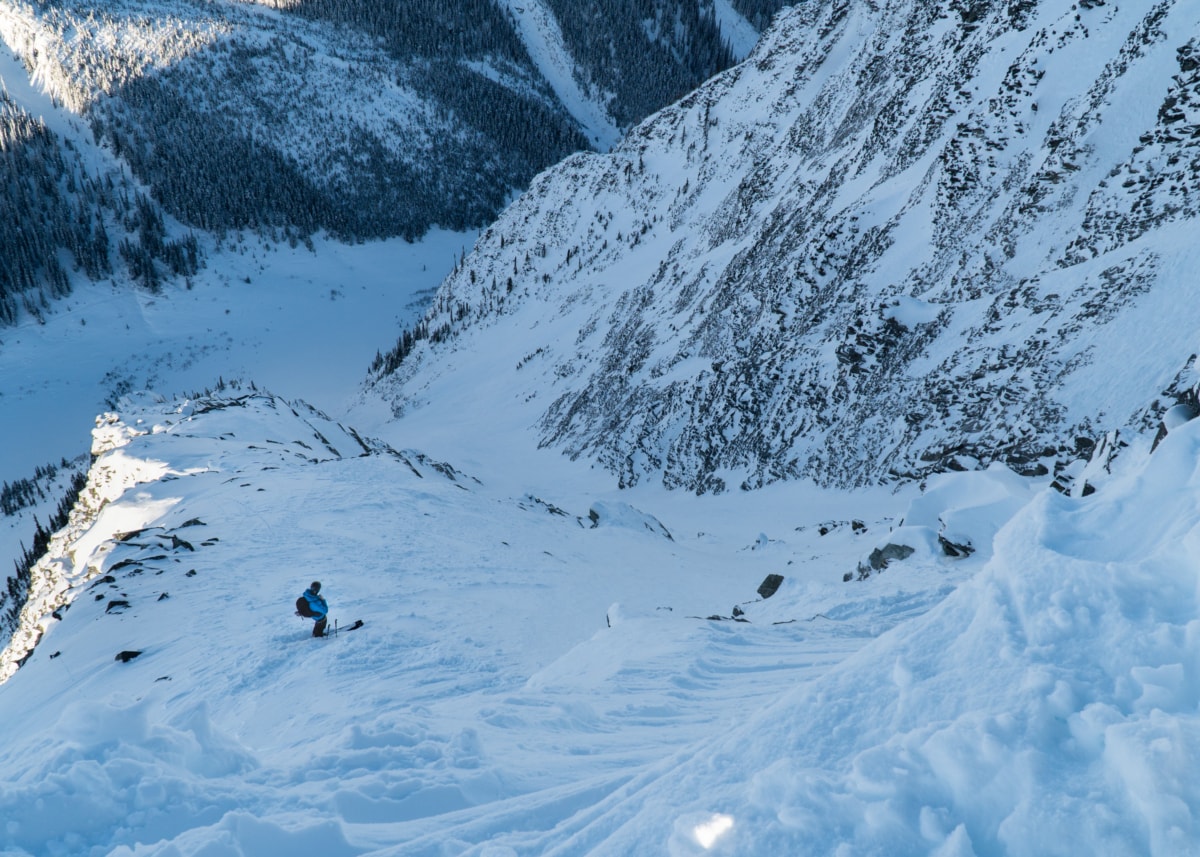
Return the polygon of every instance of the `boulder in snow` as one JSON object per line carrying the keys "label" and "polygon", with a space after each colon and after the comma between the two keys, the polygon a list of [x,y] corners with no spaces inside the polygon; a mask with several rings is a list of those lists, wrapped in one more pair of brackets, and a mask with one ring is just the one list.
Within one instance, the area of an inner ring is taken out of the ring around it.
{"label": "boulder in snow", "polygon": [[759,586],[757,592],[761,598],[766,599],[775,594],[784,580],[784,576],[777,574],[769,574]]}

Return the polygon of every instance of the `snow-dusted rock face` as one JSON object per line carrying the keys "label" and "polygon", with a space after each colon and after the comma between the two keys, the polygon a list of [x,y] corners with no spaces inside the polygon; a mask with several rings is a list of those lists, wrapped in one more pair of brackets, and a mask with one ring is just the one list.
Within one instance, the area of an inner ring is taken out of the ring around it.
{"label": "snow-dusted rock face", "polygon": [[541,176],[490,230],[444,285],[426,321],[377,362],[371,381],[399,412],[437,402],[488,342],[488,385],[509,384],[544,444],[603,463],[627,486],[648,478],[701,492],[805,477],[829,484],[860,484],[1000,461],[1027,473],[1062,468],[1114,432],[1157,428],[1160,415],[1194,382],[1200,308],[1190,298],[1200,174],[1197,164],[1200,12],[1193,4],[996,0],[934,4],[910,0],[804,3],[784,12],[747,61],[645,122],[609,155],[577,155]]}

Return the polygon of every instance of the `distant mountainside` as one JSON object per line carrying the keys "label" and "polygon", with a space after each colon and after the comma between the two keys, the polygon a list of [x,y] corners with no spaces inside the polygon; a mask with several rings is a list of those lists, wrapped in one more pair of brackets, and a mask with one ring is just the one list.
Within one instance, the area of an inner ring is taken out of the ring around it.
{"label": "distant mountainside", "polygon": [[824,484],[856,485],[1002,462],[1025,473],[1057,472],[1064,490],[1085,490],[1079,472],[1087,459],[1102,463],[1128,433],[1155,429],[1168,407],[1194,401],[1200,306],[1190,297],[1199,255],[1193,238],[1200,195],[1200,13],[1193,4],[994,0],[942,3],[845,1],[801,4],[783,13],[746,61],[640,125],[609,155],[576,155],[544,175],[492,226],[442,289],[426,319],[377,360],[368,384],[398,412],[471,406],[481,390],[457,384],[486,359],[488,388],[502,388],[542,443],[605,465],[627,486],[651,479],[700,493],[808,477]]}
{"label": "distant mountainside", "polygon": [[[39,84],[90,122],[95,140],[112,147],[166,211],[190,227],[217,232],[252,229],[297,241],[320,229],[347,240],[393,236],[418,237],[433,225],[456,229],[485,225],[537,172],[572,152],[592,146],[579,121],[589,105],[563,102],[537,62],[549,38],[571,66],[553,73],[574,75],[614,128],[627,127],[733,62],[710,2],[599,0],[585,7],[557,4],[533,55],[514,19],[518,9],[488,0],[383,4],[356,0],[271,0],[263,3],[124,0],[102,3],[59,0],[39,4],[0,3],[0,35],[20,55]],[[518,7],[522,14],[543,6],[539,0]]]}

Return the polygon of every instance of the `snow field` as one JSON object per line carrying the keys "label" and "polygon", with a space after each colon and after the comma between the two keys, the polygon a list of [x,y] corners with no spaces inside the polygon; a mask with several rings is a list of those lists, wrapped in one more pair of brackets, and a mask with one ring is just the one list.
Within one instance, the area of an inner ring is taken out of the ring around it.
{"label": "snow field", "polygon": [[[674,518],[695,500],[664,499],[665,521],[637,506],[650,496],[596,497],[597,528],[575,496],[587,482],[564,485],[564,505],[488,485],[415,454],[374,445],[370,456],[348,430],[305,407],[260,394],[230,392],[190,403],[126,399],[122,422],[98,428],[96,472],[135,483],[110,501],[76,545],[76,568],[89,568],[29,661],[0,691],[0,716],[15,736],[1,763],[16,774],[0,787],[4,844],[14,854],[258,854],[287,847],[299,836],[320,836],[332,853],[483,853],[494,844],[529,854],[598,847],[671,770],[696,754],[693,745],[842,661],[894,620],[923,611],[951,590],[935,561],[928,563],[938,584],[914,597],[895,575],[872,587],[843,585],[837,563],[851,563],[876,534],[858,535],[844,522],[822,537],[815,526],[770,538],[717,510],[711,518],[743,533],[735,548],[714,532],[681,529]],[[784,585],[801,620],[782,602],[745,605],[748,613],[774,608],[760,625],[701,619],[750,601],[762,576],[819,547],[833,553],[818,571]],[[309,640],[309,624],[290,616],[293,598],[312,578],[322,580],[338,619],[365,618],[367,628],[332,640]],[[804,511],[779,507],[767,529]],[[855,505],[880,508],[881,498],[858,497]],[[646,526],[648,519],[674,530],[671,538]],[[123,664],[113,657],[131,649],[143,654]],[[132,520],[142,532],[117,540]],[[62,710],[50,724],[38,712]]]}
{"label": "snow field", "polygon": [[4,422],[0,458],[0,472],[6,480],[28,477],[33,466],[87,450],[86,426],[122,393],[153,388],[173,396],[213,387],[219,379],[255,381],[283,395],[299,396],[329,412],[340,412],[353,397],[374,355],[420,317],[428,295],[462,250],[470,248],[475,235],[440,231],[414,245],[398,240],[350,246],[317,240],[316,250],[256,247],[253,238],[227,245],[195,278],[191,291],[181,283],[167,284],[169,294],[158,297],[117,288],[108,283],[79,283],[46,326],[30,320],[0,335],[0,392],[7,413],[47,414],[35,433]]}
{"label": "snow field", "polygon": [[746,729],[715,742],[709,756],[729,759],[755,775],[714,804],[736,820],[737,853],[970,854],[1185,854],[1194,852],[1198,839],[1192,816],[1200,796],[1185,772],[1197,756],[1199,686],[1195,642],[1197,631],[1194,483],[1199,435],[1192,424],[1184,436],[1169,439],[1144,470],[1108,486],[1107,496],[1081,501],[1041,493],[998,534],[994,557],[985,570],[927,613],[873,642],[831,672],[784,697]]}
{"label": "snow field", "polygon": [[[1,842],[9,854],[244,855],[279,852],[316,839],[332,854],[1040,854],[1188,854],[1198,840],[1191,820],[1200,796],[1188,773],[1199,745],[1200,671],[1195,564],[1200,429],[1179,423],[1154,454],[1136,444],[1090,498],[1068,498],[998,468],[931,479],[923,494],[834,494],[795,484],[753,494],[745,505],[643,490],[596,496],[586,478],[557,482],[562,493],[538,497],[363,438],[316,412],[264,394],[230,392],[188,404],[127,399],[123,421],[99,429],[96,472],[142,480],[110,500],[95,525],[111,532],[136,519],[150,528],[122,540],[91,531],[76,542],[77,566],[91,568],[24,668],[0,689],[0,715],[14,737],[0,754],[9,778],[0,788]],[[332,640],[310,640],[308,624],[289,615],[296,592],[320,578],[339,619],[365,618],[366,628]],[[916,552],[861,581],[841,581],[874,547],[912,545]],[[773,598],[758,601],[752,589],[772,571],[787,578]],[[937,535],[977,548],[966,560],[940,554]],[[748,622],[715,621],[738,604]],[[112,659],[125,649],[144,652],[125,664]]]}

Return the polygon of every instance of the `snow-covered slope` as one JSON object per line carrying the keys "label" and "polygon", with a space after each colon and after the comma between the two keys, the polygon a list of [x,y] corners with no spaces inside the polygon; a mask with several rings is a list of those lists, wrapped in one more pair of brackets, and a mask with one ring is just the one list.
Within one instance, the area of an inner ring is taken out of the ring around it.
{"label": "snow-covered slope", "polygon": [[[479,241],[396,352],[379,357],[372,394],[333,414],[239,383],[188,396],[119,395],[137,386],[176,385],[225,364],[342,405],[338,380],[376,330],[412,316],[379,286],[424,262],[384,243],[354,249],[317,241],[318,256],[240,241],[190,289],[140,301],[107,284],[80,291],[45,328],[29,322],[4,333],[4,460],[81,424],[61,417],[106,365],[115,409],[97,421],[88,484],[28,579],[29,600],[0,659],[0,850],[8,856],[214,857],[317,852],[334,855],[772,855],[1193,854],[1199,852],[1200,662],[1197,658],[1200,460],[1191,264],[1195,7],[1167,0],[1149,8],[1054,0],[934,4],[863,1],[796,6],[744,64],[648,122],[610,156],[578,156],[546,174]],[[340,625],[362,617],[365,628],[317,641],[291,605],[311,579],[321,579]],[[116,346],[128,304],[133,359]],[[32,371],[53,344],[60,373]]]}
{"label": "snow-covered slope", "polygon": [[487,394],[457,383],[485,361],[519,392],[513,402],[540,442],[602,464],[629,486],[647,478],[701,492],[809,476],[827,484],[860,484],[999,460],[1028,473],[1058,471],[1123,433],[1154,429],[1162,413],[1193,387],[1200,315],[1190,294],[1196,251],[1196,37],[1200,24],[1194,3],[1080,4],[1069,0],[935,4],[890,0],[801,4],[784,13],[747,61],[641,125],[610,155],[577,155],[544,174],[483,236],[418,329],[380,362],[375,387],[402,413],[426,406],[447,413]]}
{"label": "snow-covered slope", "polygon": [[[596,493],[588,469],[527,474],[528,493],[368,438],[304,405],[243,389],[188,400],[128,399],[94,431],[96,459],[77,512],[38,567],[23,630],[3,656],[6,669],[26,661],[0,688],[1,848],[5,853],[192,857],[309,852],[344,855],[816,854],[919,855],[1128,853],[1178,856],[1196,851],[1200,795],[1190,774],[1200,753],[1195,566],[1200,487],[1200,420],[1177,426],[1150,456],[1148,438],[1135,444],[1089,498],[1069,498],[1001,468],[933,477],[924,491],[838,493],[796,483],[705,498],[659,489]],[[318,578],[340,624],[363,617],[365,628],[322,641],[290,613],[297,593]],[[876,551],[894,557],[884,570],[844,583]],[[753,591],[772,572],[785,579],[766,601]],[[938,538],[976,551],[953,558]]]}
{"label": "snow-covered slope", "polygon": [[[29,852],[104,853],[143,842],[137,853],[159,853],[171,843],[186,855],[226,840],[246,855],[283,848],[293,830],[310,829],[355,854],[430,834],[424,849],[442,848],[446,829],[466,823],[451,841],[491,838],[522,814],[549,824],[622,787],[634,768],[730,717],[729,707],[774,691],[696,683],[675,699],[656,677],[674,675],[695,643],[716,657],[743,660],[737,641],[697,618],[752,598],[759,581],[801,547],[757,538],[764,526],[783,539],[796,510],[747,524],[718,515],[695,535],[695,520],[661,520],[615,496],[590,495],[586,481],[565,482],[554,495],[517,494],[421,456],[370,440],[305,406],[247,390],[228,390],[196,400],[166,402],[142,395],[100,421],[94,433],[96,460],[75,515],[36,570],[25,625],[4,655],[4,673],[29,658],[0,690],[0,717],[12,737],[3,750],[3,846]],[[322,580],[338,619],[365,618],[368,627],[344,639],[317,642],[291,613],[292,600],[313,577]],[[612,704],[597,707],[571,686],[583,677],[612,689]],[[852,555],[865,539],[845,523],[825,544]],[[832,663],[861,643],[860,630],[819,657]],[[896,502],[885,497],[847,502],[860,511]],[[824,541],[814,526],[801,541]],[[715,679],[724,669],[700,664]]]}
{"label": "snow-covered slope", "polygon": [[1200,795],[1191,772],[1200,754],[1200,663],[1196,656],[1198,607],[1196,587],[1200,426],[1194,423],[1167,439],[1152,458],[1107,484],[1104,497],[1079,501],[1044,491],[999,532],[988,567],[934,608],[871,643],[818,679],[802,683],[725,735],[692,747],[687,757],[608,810],[601,822],[611,833],[594,853],[631,854],[651,842],[663,842],[671,854],[1033,855],[1112,854],[1186,855],[1200,847],[1196,818]]}

